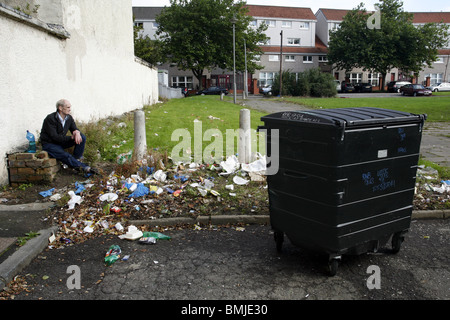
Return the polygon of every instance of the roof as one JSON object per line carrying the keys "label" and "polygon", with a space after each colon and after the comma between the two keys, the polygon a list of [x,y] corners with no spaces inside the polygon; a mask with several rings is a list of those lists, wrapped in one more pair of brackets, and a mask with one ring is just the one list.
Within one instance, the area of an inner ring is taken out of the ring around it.
{"label": "roof", "polygon": [[320,8],[319,11],[321,11],[324,15],[326,19],[326,20],[337,21],[342,21],[345,15],[352,10],[340,9],[332,9]]}
{"label": "roof", "polygon": [[[430,23],[434,22],[438,23],[442,21],[445,23],[450,23],[450,12],[411,12],[414,16],[413,23]],[[338,9],[332,9],[320,8],[319,10],[323,13],[326,19],[332,21],[342,21],[345,15],[352,10]]]}
{"label": "roof", "polygon": [[133,12],[133,16],[135,20],[155,20],[156,16],[159,15],[164,7],[134,7],[132,8]]}
{"label": "roof", "polygon": [[438,22],[450,23],[450,12],[411,12],[414,14],[413,23],[429,23],[433,22],[440,23]]}
{"label": "roof", "polygon": [[248,15],[255,17],[280,18],[287,19],[312,20],[317,20],[314,14],[310,8],[290,7],[269,6],[255,5],[245,5],[249,10]]}

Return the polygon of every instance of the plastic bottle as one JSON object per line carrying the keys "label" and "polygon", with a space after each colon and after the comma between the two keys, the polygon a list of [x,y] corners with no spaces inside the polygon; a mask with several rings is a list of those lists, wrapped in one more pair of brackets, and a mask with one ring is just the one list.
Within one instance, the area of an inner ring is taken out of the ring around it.
{"label": "plastic bottle", "polygon": [[35,138],[33,134],[27,130],[27,134],[26,137],[29,141],[29,144],[27,152],[30,153],[35,153],[36,151],[36,145]]}

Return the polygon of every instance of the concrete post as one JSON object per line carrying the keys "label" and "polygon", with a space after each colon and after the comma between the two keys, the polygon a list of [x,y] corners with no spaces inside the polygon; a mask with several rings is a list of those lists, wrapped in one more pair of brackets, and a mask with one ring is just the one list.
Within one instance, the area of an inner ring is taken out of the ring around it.
{"label": "concrete post", "polygon": [[141,161],[144,160],[147,153],[146,131],[145,126],[145,114],[143,110],[139,110],[134,112],[134,156],[137,161]]}
{"label": "concrete post", "polygon": [[248,109],[240,109],[240,117],[239,124],[240,124],[239,133],[238,159],[240,163],[249,163],[251,156],[251,131],[250,110]]}

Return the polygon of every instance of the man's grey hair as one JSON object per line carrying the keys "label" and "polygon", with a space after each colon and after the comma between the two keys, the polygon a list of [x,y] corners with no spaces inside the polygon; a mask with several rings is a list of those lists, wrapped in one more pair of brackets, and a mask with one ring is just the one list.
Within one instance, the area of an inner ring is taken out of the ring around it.
{"label": "man's grey hair", "polygon": [[59,110],[59,106],[60,106],[64,107],[67,103],[68,101],[65,99],[61,99],[57,101],[56,104],[56,108],[57,112]]}

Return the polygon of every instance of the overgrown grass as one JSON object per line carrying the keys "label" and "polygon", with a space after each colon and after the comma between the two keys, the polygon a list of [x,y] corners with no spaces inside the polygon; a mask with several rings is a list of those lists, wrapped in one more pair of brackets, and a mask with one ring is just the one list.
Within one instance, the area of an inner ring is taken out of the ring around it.
{"label": "overgrown grass", "polygon": [[[242,106],[225,101],[221,101],[219,96],[195,96],[187,98],[175,99],[144,107],[146,122],[147,144],[149,152],[155,151],[159,154],[163,153],[170,155],[172,149],[185,139],[175,135],[172,142],[172,135],[176,129],[186,129],[191,139],[190,143],[192,155],[194,154],[194,126],[201,129],[202,151],[210,144],[224,142],[223,156],[228,155],[226,148],[227,130],[239,130],[239,117]],[[86,146],[85,157],[88,162],[93,163],[99,160],[116,161],[118,155],[130,152],[134,149],[134,114],[130,112],[119,117],[104,119],[99,121],[79,124],[80,129],[85,133],[89,140]],[[251,128],[254,129],[263,124],[259,119],[266,114],[251,109]],[[234,153],[237,153],[238,139],[234,136]],[[208,129],[218,129],[212,131]]]}
{"label": "overgrown grass", "polygon": [[443,96],[431,97],[404,97],[382,98],[323,98],[319,99],[315,98],[286,97],[281,100],[291,102],[314,108],[334,108],[357,107],[373,107],[396,110],[418,114],[427,114],[427,121],[450,121],[450,95],[441,95]]}

